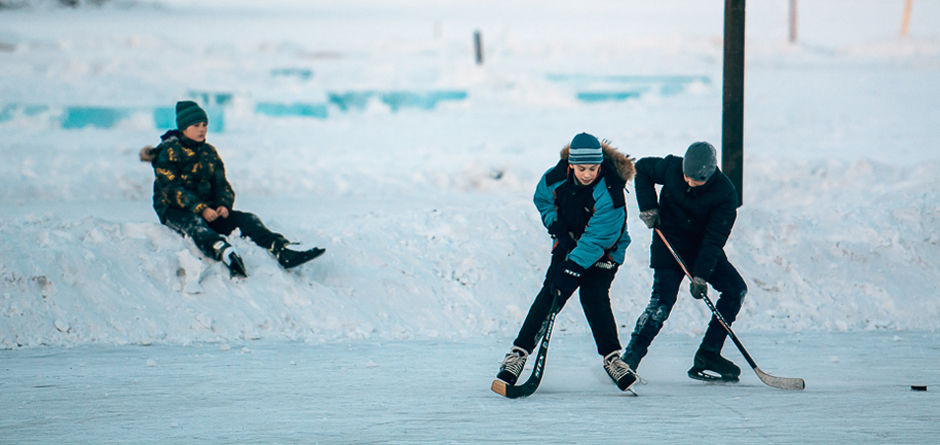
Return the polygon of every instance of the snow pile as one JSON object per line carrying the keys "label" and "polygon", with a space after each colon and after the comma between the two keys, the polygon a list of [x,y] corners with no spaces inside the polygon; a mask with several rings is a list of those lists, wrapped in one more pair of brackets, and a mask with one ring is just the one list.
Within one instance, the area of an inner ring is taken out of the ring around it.
{"label": "snow pile", "polygon": [[[576,132],[591,131],[632,156],[679,154],[694,140],[721,141],[721,6],[712,2],[635,6],[596,2],[542,9],[509,4],[502,11],[508,22],[494,22],[474,4],[386,6],[366,1],[348,5],[303,5],[283,1],[259,14],[249,3],[216,15],[214,2],[181,15],[172,1],[159,8],[6,11],[0,14],[0,131],[0,348],[94,342],[107,344],[225,342],[237,339],[293,339],[320,342],[365,338],[457,338],[514,335],[543,278],[550,245],[530,199],[537,179],[557,160],[558,151]],[[902,43],[878,26],[848,42],[841,31],[806,33],[807,44],[786,46],[776,4],[749,8],[749,36],[745,202],[726,251],[751,288],[735,330],[935,330],[940,328],[940,199],[936,183],[940,89],[936,84],[940,37],[925,31]],[[198,99],[210,113],[210,141],[218,148],[237,194],[236,208],[257,213],[273,229],[293,239],[328,248],[325,256],[292,272],[281,270],[267,252],[242,239],[234,240],[250,271],[247,280],[231,280],[223,265],[203,257],[190,242],[157,223],[150,206],[151,168],[135,159],[140,146],[153,143],[172,120],[166,109],[179,99]],[[648,300],[651,275],[646,263],[650,238],[629,195],[632,244],[612,289],[613,307],[625,337]],[[673,312],[666,331],[697,334],[704,330],[707,307],[683,298]],[[559,317],[559,329],[581,333],[588,329],[576,303]],[[485,23],[486,64],[474,65],[469,35]],[[835,6],[802,5],[808,22],[843,15]],[[598,18],[637,26],[591,27]],[[193,31],[187,40],[172,32],[181,25]]]}

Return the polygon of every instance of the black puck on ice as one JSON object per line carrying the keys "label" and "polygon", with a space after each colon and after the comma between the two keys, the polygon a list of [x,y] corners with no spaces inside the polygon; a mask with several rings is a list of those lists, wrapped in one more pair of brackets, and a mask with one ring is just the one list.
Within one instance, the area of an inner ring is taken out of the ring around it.
{"label": "black puck on ice", "polygon": [[927,386],[925,385],[912,385],[911,388],[911,390],[916,391],[927,391]]}

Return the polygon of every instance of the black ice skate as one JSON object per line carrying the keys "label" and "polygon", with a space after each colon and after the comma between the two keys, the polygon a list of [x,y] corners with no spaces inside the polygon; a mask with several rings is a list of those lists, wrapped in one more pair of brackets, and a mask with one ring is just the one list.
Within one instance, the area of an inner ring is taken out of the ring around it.
{"label": "black ice skate", "polygon": [[513,346],[508,354],[507,353],[501,365],[497,378],[498,379],[503,381],[510,385],[515,385],[515,384],[525,365],[528,355],[528,354],[524,349]]}
{"label": "black ice skate", "polygon": [[213,248],[216,254],[216,259],[222,262],[229,268],[231,277],[238,276],[247,277],[246,269],[243,261],[232,246],[225,241],[219,240],[213,244]]}
{"label": "black ice skate", "polygon": [[638,379],[638,377],[631,367],[620,358],[619,351],[614,351],[606,356],[604,360],[604,367],[610,377],[622,392],[629,390]]}
{"label": "black ice skate", "polygon": [[700,348],[695,354],[693,367],[689,369],[688,374],[690,378],[706,381],[729,382],[739,382],[740,368],[730,361],[724,358],[717,352]]}
{"label": "black ice skate", "polygon": [[322,248],[313,248],[308,250],[300,251],[292,250],[287,247],[291,244],[286,243],[275,247],[270,251],[276,258],[279,264],[286,269],[288,269],[299,266],[322,255],[326,250]]}

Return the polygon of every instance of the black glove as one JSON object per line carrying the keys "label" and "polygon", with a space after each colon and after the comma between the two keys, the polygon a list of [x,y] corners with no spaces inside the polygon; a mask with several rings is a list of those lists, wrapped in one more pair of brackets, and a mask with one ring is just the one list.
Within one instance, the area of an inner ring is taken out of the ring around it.
{"label": "black glove", "polygon": [[548,233],[555,237],[559,237],[563,235],[568,236],[568,231],[565,224],[559,219],[556,219],[548,228]]}
{"label": "black glove", "polygon": [[568,233],[561,235],[556,238],[556,246],[554,247],[553,252],[559,252],[565,255],[576,247],[577,247],[577,243]]}
{"label": "black glove", "polygon": [[701,299],[707,295],[707,283],[703,278],[699,277],[694,277],[690,284],[690,290],[693,297],[697,299]]}
{"label": "black glove", "polygon": [[659,209],[649,209],[651,210],[642,211],[639,216],[641,220],[645,223],[648,228],[652,229],[660,225],[660,220]]}
{"label": "black glove", "polygon": [[551,292],[554,297],[566,300],[576,290],[580,283],[580,279],[585,269],[571,260],[567,260],[554,276],[551,285]]}
{"label": "black glove", "polygon": [[573,239],[567,229],[566,225],[560,220],[557,220],[548,227],[548,231],[557,242],[552,251],[564,252],[566,254],[572,250],[577,246],[577,242]]}

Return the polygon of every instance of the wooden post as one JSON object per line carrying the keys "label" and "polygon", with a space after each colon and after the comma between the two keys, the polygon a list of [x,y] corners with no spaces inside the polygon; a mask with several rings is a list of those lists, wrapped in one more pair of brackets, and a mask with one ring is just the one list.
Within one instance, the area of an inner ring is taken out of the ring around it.
{"label": "wooden post", "polygon": [[474,40],[476,60],[476,64],[481,65],[483,64],[483,58],[482,39],[480,31],[474,31]]}
{"label": "wooden post", "polygon": [[745,0],[725,0],[723,82],[722,143],[722,170],[738,191],[739,206],[743,204],[743,174],[744,106],[745,30]]}
{"label": "wooden post", "polygon": [[901,29],[901,37],[905,39],[908,35],[913,0],[906,0],[904,10]]}
{"label": "wooden post", "polygon": [[789,42],[795,44],[797,41],[797,0],[790,0],[789,25]]}

